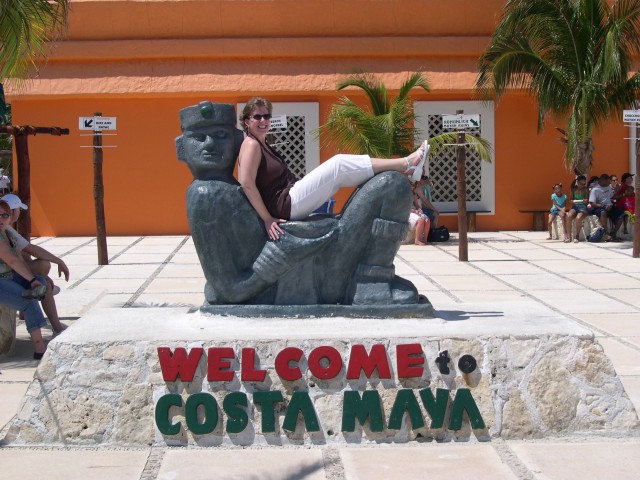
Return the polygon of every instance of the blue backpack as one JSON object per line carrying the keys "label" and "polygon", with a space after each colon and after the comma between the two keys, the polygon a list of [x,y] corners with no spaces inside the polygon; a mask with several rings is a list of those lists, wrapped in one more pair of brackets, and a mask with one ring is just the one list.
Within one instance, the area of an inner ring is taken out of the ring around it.
{"label": "blue backpack", "polygon": [[593,229],[589,235],[587,235],[586,240],[589,242],[596,243],[602,241],[605,231],[603,227],[598,227]]}

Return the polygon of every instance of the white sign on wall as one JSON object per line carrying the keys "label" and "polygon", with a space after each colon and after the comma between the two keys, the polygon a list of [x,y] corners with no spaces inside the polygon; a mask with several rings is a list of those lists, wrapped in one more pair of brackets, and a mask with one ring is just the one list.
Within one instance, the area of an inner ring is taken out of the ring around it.
{"label": "white sign on wall", "polygon": [[279,116],[273,116],[271,119],[270,124],[270,128],[273,129],[282,129],[286,130],[287,128],[287,116],[285,115],[281,115]]}
{"label": "white sign on wall", "polygon": [[640,110],[624,110],[623,113],[623,122],[636,123],[640,123]]}
{"label": "white sign on wall", "polygon": [[442,115],[443,128],[446,130],[451,129],[480,128],[480,114],[458,114],[456,115]]}
{"label": "white sign on wall", "polygon": [[92,117],[79,117],[79,130],[92,130],[96,131],[107,130],[116,130],[116,117],[99,117],[96,116]]}

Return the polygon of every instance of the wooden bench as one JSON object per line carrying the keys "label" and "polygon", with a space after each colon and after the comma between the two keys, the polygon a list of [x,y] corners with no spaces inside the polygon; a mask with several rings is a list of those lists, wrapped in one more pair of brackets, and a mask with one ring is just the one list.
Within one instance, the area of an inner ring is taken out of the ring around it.
{"label": "wooden bench", "polygon": [[531,209],[526,210],[519,210],[520,213],[528,213],[533,214],[533,231],[543,231],[546,229],[545,220],[545,213],[549,213],[549,209],[543,210]]}
{"label": "wooden bench", "polygon": [[16,327],[17,311],[6,306],[0,305],[0,356],[7,355],[11,355],[14,353],[16,334]]}
{"label": "wooden bench", "polygon": [[[491,211],[485,210],[470,209],[466,211],[467,221],[467,232],[476,232],[476,213],[491,213]],[[447,211],[439,210],[440,214],[458,214],[457,210],[451,210]]]}

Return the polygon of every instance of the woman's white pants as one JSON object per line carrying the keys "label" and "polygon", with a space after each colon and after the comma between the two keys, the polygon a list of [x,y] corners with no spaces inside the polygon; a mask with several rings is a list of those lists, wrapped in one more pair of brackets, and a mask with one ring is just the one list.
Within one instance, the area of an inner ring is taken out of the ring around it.
{"label": "woman's white pants", "polygon": [[339,154],[326,161],[296,182],[289,192],[291,200],[290,220],[301,220],[317,209],[342,187],[358,186],[374,176],[371,158],[367,155],[357,155]]}

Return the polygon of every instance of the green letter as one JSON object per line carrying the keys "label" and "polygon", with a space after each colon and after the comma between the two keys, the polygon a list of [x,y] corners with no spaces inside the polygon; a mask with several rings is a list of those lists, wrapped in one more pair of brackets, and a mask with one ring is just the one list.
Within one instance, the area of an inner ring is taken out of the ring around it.
{"label": "green letter", "polygon": [[[188,429],[194,434],[202,435],[211,433],[214,429],[218,420],[218,406],[214,397],[210,393],[202,392],[190,395],[185,404],[185,416]],[[204,411],[204,420],[201,425],[198,421],[198,407],[203,405]]]}
{"label": "green letter", "polygon": [[345,391],[344,394],[342,424],[342,432],[353,432],[355,429],[355,421],[356,417],[362,426],[369,417],[370,431],[375,432],[379,432],[383,430],[382,407],[378,390],[364,390],[361,400],[359,392],[355,391]]}
{"label": "green letter", "polygon": [[179,433],[180,429],[180,423],[172,424],[169,420],[168,415],[170,407],[173,406],[182,407],[182,397],[178,394],[167,394],[160,397],[156,405],[155,414],[155,420],[159,431],[164,435],[175,435]]}
{"label": "green letter", "polygon": [[397,430],[401,429],[402,419],[406,410],[408,412],[411,424],[411,429],[421,428],[425,425],[419,405],[415,396],[411,389],[401,389],[398,392],[390,414],[388,428]]}
{"label": "green letter", "polygon": [[293,393],[285,414],[285,418],[283,424],[283,429],[290,431],[295,431],[299,411],[302,413],[306,430],[310,432],[315,431],[319,431],[319,424],[315,410],[308,393],[303,391],[297,391]]}
{"label": "green letter", "polygon": [[228,416],[227,424],[226,428],[228,433],[238,433],[244,430],[248,423],[248,415],[245,409],[238,407],[240,406],[248,407],[248,402],[246,394],[242,392],[231,392],[224,398],[223,405],[223,409]]}
{"label": "green letter", "polygon": [[420,396],[427,412],[431,419],[431,424],[429,428],[434,429],[442,428],[443,425],[449,398],[449,389],[436,389],[436,398],[434,399],[431,389],[426,388],[419,391]]}
{"label": "green letter", "polygon": [[278,391],[256,391],[253,395],[253,402],[257,405],[261,405],[262,423],[262,433],[275,432],[274,403],[284,401],[282,392]]}
{"label": "green letter", "polygon": [[469,389],[463,388],[459,388],[456,392],[451,411],[449,421],[449,429],[453,430],[457,430],[461,429],[462,423],[462,417],[463,411],[467,411],[472,429],[480,429],[485,428],[485,424],[475,401],[473,398]]}

